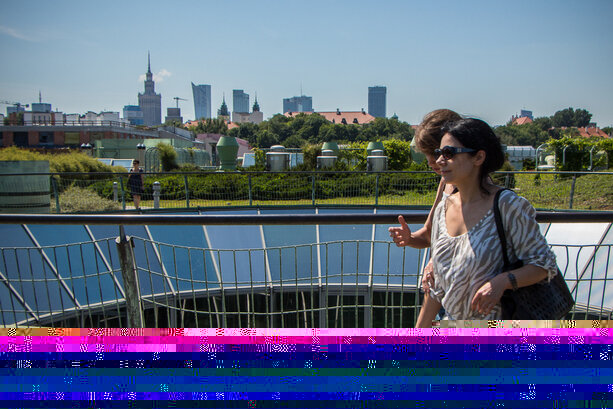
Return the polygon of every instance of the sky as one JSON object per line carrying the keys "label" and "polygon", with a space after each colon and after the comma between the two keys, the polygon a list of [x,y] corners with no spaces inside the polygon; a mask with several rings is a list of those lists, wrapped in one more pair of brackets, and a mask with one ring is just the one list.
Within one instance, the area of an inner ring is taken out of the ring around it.
{"label": "sky", "polygon": [[[439,108],[449,108],[496,125],[504,124],[522,109],[532,110],[535,117],[552,115],[558,110],[570,107],[587,109],[600,127],[613,126],[613,0],[470,1],[440,0],[341,1],[265,1],[180,1],[107,0],[103,2],[58,0],[54,1],[0,0],[0,101],[27,103],[38,102],[39,95],[54,108],[66,113],[122,111],[124,105],[138,104],[138,93],[143,91],[148,51],[157,92],[162,94],[162,111],[177,105],[173,97],[188,99],[179,103],[184,120],[195,119],[191,84],[211,84],[213,113],[221,106],[223,94],[232,110],[232,89],[244,89],[253,105],[255,93],[265,119],[282,111],[282,99],[302,94],[312,96],[314,111],[353,111],[367,108],[368,86],[387,86],[387,116],[397,114],[400,120],[416,125],[428,111]],[[0,105],[0,112],[6,113],[6,105]]]}

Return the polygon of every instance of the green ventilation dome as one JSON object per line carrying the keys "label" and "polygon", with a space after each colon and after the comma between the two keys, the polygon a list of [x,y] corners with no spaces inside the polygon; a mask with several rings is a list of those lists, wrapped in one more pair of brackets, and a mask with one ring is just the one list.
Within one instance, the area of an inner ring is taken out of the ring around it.
{"label": "green ventilation dome", "polygon": [[367,147],[367,156],[372,156],[372,151],[376,150],[380,150],[384,151],[384,147],[383,142],[379,141],[375,141],[377,142],[369,142],[368,146]]}
{"label": "green ventilation dome", "polygon": [[329,141],[331,142],[324,142],[323,146],[322,147],[322,152],[325,150],[332,150],[336,156],[337,155],[338,155],[340,149],[337,143],[333,141]]}
{"label": "green ventilation dome", "polygon": [[237,155],[239,147],[238,143],[234,137],[226,136],[221,136],[217,144],[217,150],[220,160],[220,170],[236,170],[237,166],[236,163],[237,159]]}

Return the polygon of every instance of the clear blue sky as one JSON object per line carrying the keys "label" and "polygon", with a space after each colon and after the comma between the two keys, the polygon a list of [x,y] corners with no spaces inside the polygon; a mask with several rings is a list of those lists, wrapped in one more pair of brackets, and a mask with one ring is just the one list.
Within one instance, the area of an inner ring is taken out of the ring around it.
{"label": "clear blue sky", "polygon": [[493,125],[504,123],[522,108],[532,110],[535,116],[546,116],[569,106],[588,109],[600,127],[613,125],[613,0],[473,1],[265,1],[81,1],[5,1],[0,2],[0,100],[36,103],[40,89],[44,100],[65,113],[108,110],[121,111],[125,104],[137,104],[137,93],[143,90],[142,76],[147,68],[147,50],[151,52],[152,71],[162,77],[156,81],[156,91],[162,94],[163,116],[176,95],[189,100],[180,102],[184,119],[193,119],[194,111],[190,83],[211,84],[214,113],[225,94],[231,110],[232,89],[244,89],[253,98],[256,92],[265,118],[282,111],[282,99],[300,94],[301,83],[304,94],[312,96],[315,111],[367,109],[367,86],[387,85],[387,115],[397,114],[401,120],[416,124],[429,110],[444,107],[484,119]]}

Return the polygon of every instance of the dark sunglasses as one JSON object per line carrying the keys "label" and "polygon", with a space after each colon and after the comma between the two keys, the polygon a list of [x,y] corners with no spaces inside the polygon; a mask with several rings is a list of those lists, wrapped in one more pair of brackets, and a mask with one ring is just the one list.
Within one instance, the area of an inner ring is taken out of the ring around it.
{"label": "dark sunglasses", "polygon": [[444,159],[448,160],[452,158],[459,153],[465,153],[476,152],[475,149],[468,148],[464,148],[449,146],[445,146],[441,149],[435,149],[434,154],[437,159],[442,155]]}

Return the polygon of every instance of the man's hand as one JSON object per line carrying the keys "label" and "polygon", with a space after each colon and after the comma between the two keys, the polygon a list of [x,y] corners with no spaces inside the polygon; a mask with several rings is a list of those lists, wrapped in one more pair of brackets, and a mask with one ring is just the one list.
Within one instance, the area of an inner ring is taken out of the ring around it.
{"label": "man's hand", "polygon": [[398,216],[398,220],[401,226],[399,227],[389,227],[388,230],[395,244],[399,247],[403,247],[409,245],[412,238],[411,235],[411,231],[404,219],[402,215]]}

